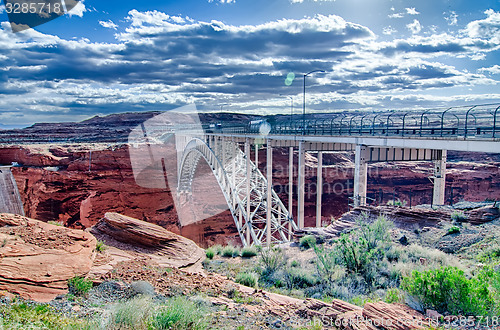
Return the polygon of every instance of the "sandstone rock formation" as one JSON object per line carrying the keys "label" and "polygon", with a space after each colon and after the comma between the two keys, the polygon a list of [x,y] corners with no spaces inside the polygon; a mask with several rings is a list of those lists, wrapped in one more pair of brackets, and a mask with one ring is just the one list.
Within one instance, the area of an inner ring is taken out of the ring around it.
{"label": "sandstone rock formation", "polygon": [[108,245],[106,252],[108,259],[97,263],[90,273],[95,276],[107,272],[119,262],[130,260],[147,259],[150,264],[162,267],[167,267],[178,268],[193,272],[203,272],[201,263],[205,257],[205,252],[192,241],[169,231],[160,226],[119,214],[118,213],[108,212],[96,225],[91,228],[91,233]]}
{"label": "sandstone rock formation", "polygon": [[42,222],[21,216],[2,213],[0,217],[0,290],[5,290],[12,293],[16,293],[25,298],[43,302],[50,301],[58,295],[67,292],[67,280],[75,276],[85,276],[91,268],[95,255],[96,239],[88,233]]}

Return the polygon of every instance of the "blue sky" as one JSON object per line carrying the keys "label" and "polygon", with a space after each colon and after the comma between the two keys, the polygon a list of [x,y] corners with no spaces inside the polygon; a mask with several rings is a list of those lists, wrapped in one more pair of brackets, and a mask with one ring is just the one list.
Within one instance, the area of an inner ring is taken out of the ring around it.
{"label": "blue sky", "polygon": [[[290,100],[280,94],[293,96],[296,110],[302,103],[302,74],[317,69],[326,70],[307,78],[307,111],[326,111],[344,109],[411,109],[500,102],[500,0],[494,0],[335,0],[264,0],[108,1],[84,0],[67,15],[35,28],[15,34],[11,32],[3,5],[0,10],[0,125],[28,125],[38,122],[77,121],[96,115],[132,111],[166,110],[193,103],[202,111],[219,110],[252,113],[288,113]],[[291,85],[285,85],[285,78],[291,71],[297,76]]]}

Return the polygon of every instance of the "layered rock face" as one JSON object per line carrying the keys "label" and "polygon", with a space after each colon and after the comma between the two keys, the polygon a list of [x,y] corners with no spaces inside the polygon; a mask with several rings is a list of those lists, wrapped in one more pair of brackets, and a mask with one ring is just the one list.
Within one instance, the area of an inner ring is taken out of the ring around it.
{"label": "layered rock face", "polygon": [[[154,263],[162,267],[170,267],[182,269],[195,272],[202,272],[202,267],[201,263],[205,257],[205,252],[200,248],[191,240],[168,231],[160,226],[142,221],[116,213],[106,213],[103,219],[90,229],[92,234],[101,240],[105,241],[109,248],[108,252],[112,259],[122,262],[124,258],[132,260],[138,257],[142,258],[147,257]],[[99,270],[94,269],[92,273],[98,273]],[[104,267],[105,270],[110,267]]]}
{"label": "layered rock face", "polygon": [[[22,166],[11,168],[17,182],[27,216],[45,221],[57,220],[72,228],[89,228],[102,218],[106,212],[116,212],[152,223],[189,238],[202,246],[232,242],[239,244],[233,218],[228,211],[209,217],[205,220],[180,227],[170,189],[145,188],[138,185],[133,174],[127,145],[111,146],[104,144],[83,144],[67,146],[39,145],[22,147],[16,146],[0,148],[0,164],[18,163]],[[399,198],[413,205],[430,203],[432,192],[432,184],[429,179],[432,173],[431,162],[383,163],[369,165],[368,196],[374,198],[375,205],[383,205],[394,198]],[[460,200],[481,201],[497,198],[500,190],[500,157],[496,155],[450,153],[447,177],[447,203]],[[324,185],[322,219],[326,223],[348,211],[348,197],[352,196],[354,164],[350,153],[324,153]],[[316,199],[317,163],[315,154],[308,154],[306,161],[306,191],[305,226],[315,226]],[[288,149],[275,148],[273,157],[274,165],[273,180],[274,188],[288,207]],[[196,180],[193,188],[201,198],[195,204],[202,214],[206,210],[208,215],[212,206],[209,201],[211,195],[221,194],[216,183],[210,191],[201,189]],[[265,170],[265,149],[259,153],[259,164],[261,171]],[[294,215],[296,215],[297,181],[295,177],[294,186]],[[297,157],[295,156],[295,174],[297,170]],[[251,159],[255,159],[254,151]]]}
{"label": "layered rock face", "polygon": [[1,213],[0,218],[0,290],[5,290],[12,293],[16,293],[25,298],[44,302],[52,300],[58,295],[67,292],[67,281],[75,276],[85,276],[91,268],[95,256],[96,238],[90,234],[79,230],[70,229],[60,226],[54,225],[17,215]]}

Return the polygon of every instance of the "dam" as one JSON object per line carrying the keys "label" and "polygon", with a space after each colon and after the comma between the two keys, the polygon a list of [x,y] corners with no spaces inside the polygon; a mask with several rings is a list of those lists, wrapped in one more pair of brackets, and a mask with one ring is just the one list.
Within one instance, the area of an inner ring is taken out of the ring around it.
{"label": "dam", "polygon": [[23,205],[16,182],[14,177],[11,171],[11,166],[0,166],[0,213],[9,213],[21,215],[25,216]]}

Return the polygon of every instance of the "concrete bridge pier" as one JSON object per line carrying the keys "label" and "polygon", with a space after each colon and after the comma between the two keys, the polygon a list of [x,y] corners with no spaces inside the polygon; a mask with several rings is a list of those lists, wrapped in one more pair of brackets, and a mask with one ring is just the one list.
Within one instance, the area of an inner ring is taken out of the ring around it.
{"label": "concrete bridge pier", "polygon": [[433,179],[434,183],[433,194],[433,205],[444,205],[445,199],[446,174],[447,150],[442,150],[440,159],[434,161],[434,174]]}
{"label": "concrete bridge pier", "polygon": [[298,228],[303,230],[304,226],[304,213],[305,191],[305,149],[304,142],[300,140],[298,151],[298,209],[297,213],[298,219]]}
{"label": "concrete bridge pier", "polygon": [[317,189],[316,193],[317,197],[316,208],[316,227],[321,227],[321,216],[322,204],[323,182],[322,169],[323,157],[323,153],[322,151],[318,151],[318,155],[317,160],[318,160],[317,171]]}
{"label": "concrete bridge pier", "polygon": [[354,207],[366,205],[367,179],[367,162],[368,150],[366,146],[357,144],[355,148],[355,161],[354,184]]}

